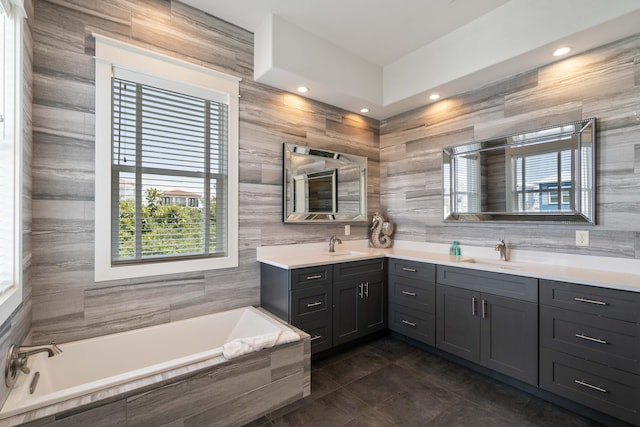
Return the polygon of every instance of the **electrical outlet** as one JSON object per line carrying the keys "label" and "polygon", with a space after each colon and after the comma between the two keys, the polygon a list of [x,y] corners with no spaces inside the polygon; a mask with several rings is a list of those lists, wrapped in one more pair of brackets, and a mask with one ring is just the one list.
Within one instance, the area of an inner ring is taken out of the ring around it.
{"label": "electrical outlet", "polygon": [[344,234],[345,236],[349,236],[350,234],[350,225],[345,225],[344,228],[345,226],[344,230]]}
{"label": "electrical outlet", "polygon": [[576,230],[576,246],[589,246],[589,231],[585,230]]}

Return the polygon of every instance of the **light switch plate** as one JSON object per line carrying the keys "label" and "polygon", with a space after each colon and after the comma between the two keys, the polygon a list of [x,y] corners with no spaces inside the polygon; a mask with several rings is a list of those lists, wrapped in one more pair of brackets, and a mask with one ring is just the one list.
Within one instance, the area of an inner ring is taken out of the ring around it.
{"label": "light switch plate", "polygon": [[345,225],[344,234],[345,236],[349,236],[350,234],[350,225]]}
{"label": "light switch plate", "polygon": [[585,230],[576,230],[576,246],[589,246],[589,231]]}

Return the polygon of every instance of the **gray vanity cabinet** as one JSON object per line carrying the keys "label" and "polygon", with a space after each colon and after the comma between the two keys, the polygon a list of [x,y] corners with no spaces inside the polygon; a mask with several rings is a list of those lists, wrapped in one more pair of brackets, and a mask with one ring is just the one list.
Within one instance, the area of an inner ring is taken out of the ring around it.
{"label": "gray vanity cabinet", "polygon": [[436,265],[428,263],[395,259],[388,259],[389,329],[429,345],[435,346],[435,293]]}
{"label": "gray vanity cabinet", "polygon": [[334,269],[333,300],[333,345],[339,345],[387,328],[386,316],[387,294],[384,267],[384,258],[372,260],[335,264]]}
{"label": "gray vanity cabinet", "polygon": [[313,354],[329,349],[335,346],[386,328],[387,293],[383,258],[369,260],[349,262],[294,269],[285,269],[261,263],[261,306],[288,322],[311,335],[311,350]]}
{"label": "gray vanity cabinet", "polygon": [[533,385],[538,385],[538,324],[537,279],[444,266],[438,266],[437,271],[436,302],[436,344],[438,348],[486,367]]}
{"label": "gray vanity cabinet", "polygon": [[640,293],[553,281],[540,280],[540,384],[541,388],[636,425],[640,425]]}

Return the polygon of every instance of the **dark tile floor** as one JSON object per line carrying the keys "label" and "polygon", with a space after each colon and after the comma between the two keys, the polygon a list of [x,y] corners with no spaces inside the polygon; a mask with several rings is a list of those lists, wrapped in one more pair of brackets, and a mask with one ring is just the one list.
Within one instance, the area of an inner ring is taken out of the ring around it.
{"label": "dark tile floor", "polygon": [[312,395],[257,420],[250,426],[444,426],[448,427],[459,426],[554,426],[598,426],[599,424],[553,405],[528,394],[448,361],[415,348],[391,337],[383,337],[336,356],[312,363]]}

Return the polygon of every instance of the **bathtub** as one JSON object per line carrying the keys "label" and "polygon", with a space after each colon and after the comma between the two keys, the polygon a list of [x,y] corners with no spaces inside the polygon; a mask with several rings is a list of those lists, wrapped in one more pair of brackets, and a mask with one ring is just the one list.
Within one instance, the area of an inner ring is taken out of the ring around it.
{"label": "bathtub", "polygon": [[[235,360],[241,360],[251,368],[259,365],[262,370],[267,362],[260,364],[245,361],[253,356],[249,355],[227,361],[222,352],[222,346],[231,340],[276,332],[290,328],[264,311],[253,307],[246,307],[229,311],[80,341],[58,344],[64,353],[50,358],[43,352],[30,357],[28,363],[30,374],[20,373],[0,412],[0,425],[12,425],[44,417],[51,417],[71,410],[75,413],[83,404],[95,409],[103,399],[109,404],[124,399],[124,406],[129,405],[138,388],[147,395],[156,383],[164,387],[174,378],[182,381],[186,378],[197,377],[199,372],[205,372],[210,378],[216,376],[212,369],[219,365],[228,371]],[[302,369],[294,375],[302,374],[293,382],[301,384],[301,397],[307,394],[304,389],[308,382],[308,366],[304,367],[305,357],[304,341],[308,341],[308,335],[295,329],[302,339],[298,342],[263,350],[254,354],[266,352],[262,357],[277,357],[278,347],[286,348],[290,354],[293,349],[294,359],[300,356],[300,360],[285,362]],[[39,378],[33,395],[28,391],[37,371]],[[215,390],[215,384],[211,384],[217,400],[222,402],[224,398],[219,396],[220,390]],[[185,414],[174,414],[172,418],[185,419]],[[149,421],[142,415],[139,421],[143,424]],[[277,402],[273,406],[282,406],[283,402]],[[265,373],[254,376],[268,377]],[[276,359],[275,364],[284,364]],[[292,374],[297,368],[288,370]],[[203,385],[199,379],[198,387]]]}

